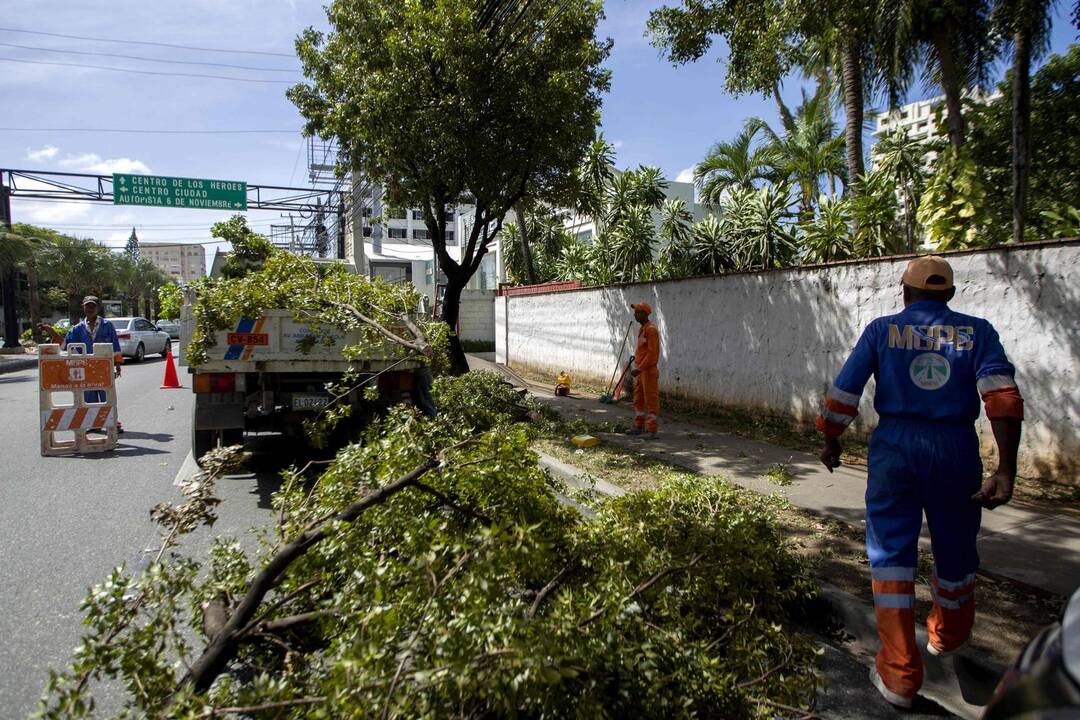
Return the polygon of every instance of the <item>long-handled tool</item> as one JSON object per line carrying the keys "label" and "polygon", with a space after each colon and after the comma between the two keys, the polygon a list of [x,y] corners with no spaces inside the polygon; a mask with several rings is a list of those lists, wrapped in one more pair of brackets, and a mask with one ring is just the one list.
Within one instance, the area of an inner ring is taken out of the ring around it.
{"label": "long-handled tool", "polygon": [[600,402],[607,403],[612,401],[612,385],[615,381],[615,377],[621,364],[622,353],[625,348],[625,343],[634,321],[630,321],[627,326],[624,336],[618,348],[616,363],[609,381],[606,392],[602,393],[599,398]]}
{"label": "long-handled tool", "polygon": [[631,356],[626,367],[621,375],[612,395],[610,399],[605,402],[612,403],[616,403],[622,396],[622,386],[632,366],[634,358],[635,357]]}

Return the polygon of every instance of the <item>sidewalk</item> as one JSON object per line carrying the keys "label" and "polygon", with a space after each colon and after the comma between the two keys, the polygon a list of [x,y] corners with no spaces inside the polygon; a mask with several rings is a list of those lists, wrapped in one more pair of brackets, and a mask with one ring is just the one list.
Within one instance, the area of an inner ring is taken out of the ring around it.
{"label": "sidewalk", "polygon": [[0,374],[8,373],[36,367],[38,363],[38,358],[37,354],[16,354],[14,355],[0,354]]}
{"label": "sidewalk", "polygon": [[[792,505],[855,525],[865,524],[865,469],[843,466],[830,474],[812,454],[719,432],[704,425],[661,419],[660,438],[648,440],[622,434],[601,434],[605,441],[670,462],[707,476],[721,475],[740,486],[766,494],[779,493],[787,497]],[[1080,510],[1029,501],[1017,501],[983,514],[979,546],[982,570],[1063,595],[1073,592],[1080,581]],[[554,398],[551,388],[522,380],[504,367],[475,356],[469,356],[471,368],[501,372],[519,385],[524,383],[538,400],[560,411],[564,416],[581,418],[593,422],[608,421],[632,424],[633,410],[627,403],[602,404],[592,397]],[[769,469],[782,462],[793,477],[790,485],[780,486],[766,478]],[[924,523],[922,543],[929,548],[929,537]]]}

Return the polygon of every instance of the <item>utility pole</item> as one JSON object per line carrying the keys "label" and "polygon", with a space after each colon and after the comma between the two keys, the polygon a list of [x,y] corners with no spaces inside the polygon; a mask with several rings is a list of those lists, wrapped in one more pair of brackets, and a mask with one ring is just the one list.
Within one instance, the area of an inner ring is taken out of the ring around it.
{"label": "utility pole", "polygon": [[[16,286],[18,275],[14,264],[4,268],[2,280],[3,289],[2,298],[4,309],[4,348],[0,348],[0,353],[11,354],[22,352],[18,322]],[[12,231],[9,189],[4,180],[4,173],[0,169],[0,225],[6,233]]]}

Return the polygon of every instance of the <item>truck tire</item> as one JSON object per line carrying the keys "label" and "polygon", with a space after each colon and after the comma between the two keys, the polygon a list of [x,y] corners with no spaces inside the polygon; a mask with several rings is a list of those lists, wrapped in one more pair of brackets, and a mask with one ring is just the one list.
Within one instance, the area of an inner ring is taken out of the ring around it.
{"label": "truck tire", "polygon": [[195,430],[193,427],[192,434],[192,444],[191,451],[197,465],[201,466],[201,460],[202,456],[217,446],[217,432],[213,430]]}
{"label": "truck tire", "polygon": [[224,447],[235,445],[244,445],[244,429],[240,428],[220,430],[221,444]]}

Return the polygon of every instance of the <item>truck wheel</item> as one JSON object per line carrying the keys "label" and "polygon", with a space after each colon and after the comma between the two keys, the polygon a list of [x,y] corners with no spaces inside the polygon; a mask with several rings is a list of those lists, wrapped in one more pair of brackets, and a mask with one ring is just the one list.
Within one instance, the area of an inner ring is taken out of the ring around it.
{"label": "truck wheel", "polygon": [[201,465],[201,458],[205,454],[216,447],[217,433],[212,430],[192,430],[192,445],[191,452],[197,464]]}
{"label": "truck wheel", "polygon": [[239,428],[229,429],[221,430],[221,445],[224,447],[235,445],[244,445],[244,430]]}

